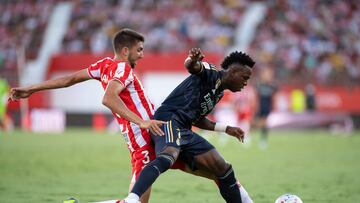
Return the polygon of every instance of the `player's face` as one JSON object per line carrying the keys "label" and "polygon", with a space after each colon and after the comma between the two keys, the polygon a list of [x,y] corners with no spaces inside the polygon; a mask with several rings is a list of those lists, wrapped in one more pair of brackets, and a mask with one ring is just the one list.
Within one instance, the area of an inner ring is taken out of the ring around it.
{"label": "player's face", "polygon": [[138,60],[144,57],[144,55],[143,50],[144,52],[143,42],[140,41],[134,45],[129,51],[128,60],[132,68],[134,68],[136,65]]}
{"label": "player's face", "polygon": [[252,69],[246,66],[238,64],[233,64],[229,67],[228,71],[229,77],[228,77],[226,82],[227,84],[227,89],[228,89],[233,92],[237,92],[242,90],[247,84],[247,82],[249,79],[251,75],[252,71]]}

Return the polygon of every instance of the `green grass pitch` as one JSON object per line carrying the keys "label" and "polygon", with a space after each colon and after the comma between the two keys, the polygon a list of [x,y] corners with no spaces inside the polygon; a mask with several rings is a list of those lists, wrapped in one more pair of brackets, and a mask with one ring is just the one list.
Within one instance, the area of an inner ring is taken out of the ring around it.
{"label": "green grass pitch", "polygon": [[[71,129],[62,134],[35,134],[16,131],[10,134],[0,132],[0,202],[7,203],[22,203],[27,202],[36,203],[61,202],[68,197],[77,197],[81,202],[98,201],[125,197],[128,191],[128,186],[131,173],[130,168],[129,154],[121,135],[110,135],[106,133],[95,133],[88,129]],[[254,131],[251,144],[247,147],[232,139],[224,140],[223,135],[207,135],[210,142],[214,144],[225,158],[233,165],[238,178],[256,203],[273,203],[278,196],[287,193],[294,193],[301,197],[305,203],[355,203],[360,202],[360,132],[356,132],[349,136],[333,136],[328,131],[316,130],[300,131],[296,130],[270,131],[269,146],[267,150],[261,150],[257,147],[258,133]],[[177,170],[170,170],[161,176],[153,187],[151,202],[158,203],[215,203],[224,202],[221,198],[214,183],[208,180],[183,173]]]}

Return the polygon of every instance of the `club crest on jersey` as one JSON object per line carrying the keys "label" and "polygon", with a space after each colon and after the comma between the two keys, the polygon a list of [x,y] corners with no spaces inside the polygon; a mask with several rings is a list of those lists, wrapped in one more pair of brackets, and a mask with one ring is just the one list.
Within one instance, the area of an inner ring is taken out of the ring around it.
{"label": "club crest on jersey", "polygon": [[179,147],[181,143],[180,141],[181,137],[181,133],[179,128],[176,129],[178,133],[178,139],[177,137],[176,143]]}

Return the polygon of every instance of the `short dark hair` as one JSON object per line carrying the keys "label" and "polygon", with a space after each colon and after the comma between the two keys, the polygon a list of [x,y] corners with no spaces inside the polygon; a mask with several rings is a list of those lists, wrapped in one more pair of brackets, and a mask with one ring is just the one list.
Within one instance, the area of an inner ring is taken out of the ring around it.
{"label": "short dark hair", "polygon": [[115,52],[119,52],[123,47],[128,47],[130,48],[140,41],[144,43],[145,39],[143,35],[133,30],[127,28],[123,28],[125,29],[122,29],[116,33],[113,39],[113,47]]}
{"label": "short dark hair", "polygon": [[221,66],[224,70],[228,69],[228,68],[231,64],[238,63],[240,64],[249,66],[252,69],[255,64],[255,63],[251,57],[246,54],[242,52],[241,52],[236,51],[231,53],[227,56],[226,56],[221,64]]}

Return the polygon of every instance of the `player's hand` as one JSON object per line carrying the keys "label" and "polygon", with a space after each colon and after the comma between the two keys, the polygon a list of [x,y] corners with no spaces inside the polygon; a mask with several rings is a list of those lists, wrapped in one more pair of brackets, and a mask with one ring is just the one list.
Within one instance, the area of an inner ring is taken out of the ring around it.
{"label": "player's hand", "polygon": [[14,101],[24,98],[28,98],[33,92],[28,89],[29,88],[24,88],[19,87],[15,88],[12,88],[10,91],[9,99],[13,101]]}
{"label": "player's hand", "polygon": [[193,48],[189,50],[189,55],[187,56],[191,58],[191,60],[196,61],[202,61],[202,60],[205,56],[202,52],[200,48]]}
{"label": "player's hand", "polygon": [[243,130],[237,127],[227,126],[226,131],[226,133],[230,135],[231,136],[236,137],[239,141],[243,143],[244,141],[244,135],[245,135]]}
{"label": "player's hand", "polygon": [[140,123],[140,128],[151,130],[149,131],[155,135],[163,136],[164,134],[164,133],[159,126],[161,126],[161,125],[166,123],[167,122],[156,120],[144,120],[144,121]]}

